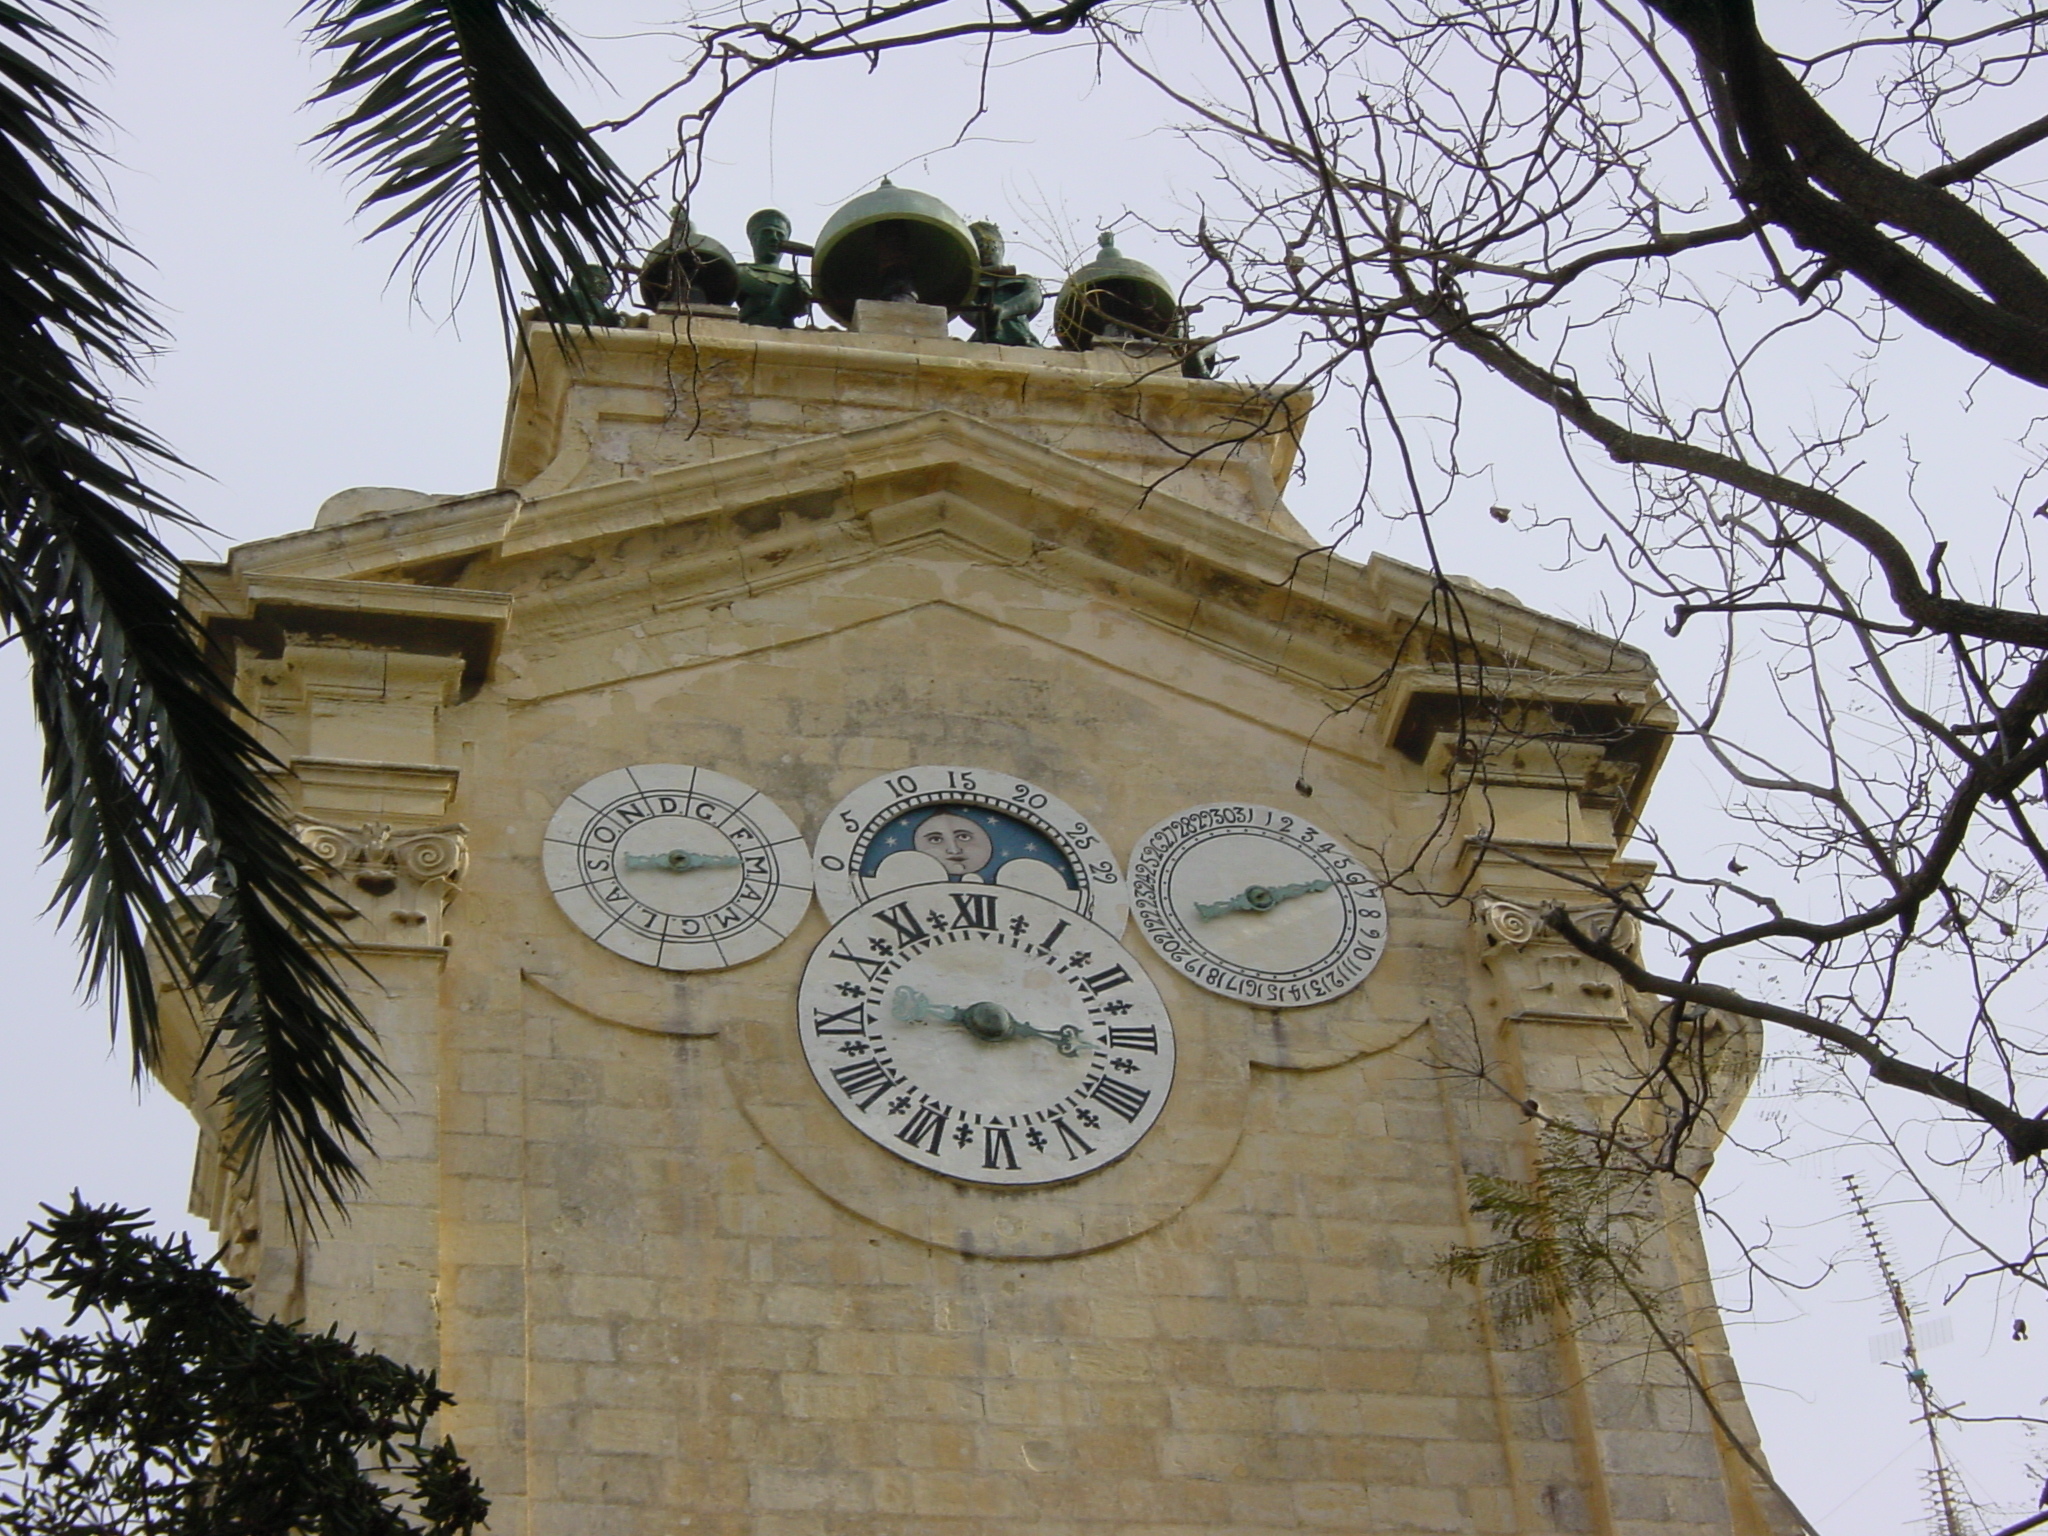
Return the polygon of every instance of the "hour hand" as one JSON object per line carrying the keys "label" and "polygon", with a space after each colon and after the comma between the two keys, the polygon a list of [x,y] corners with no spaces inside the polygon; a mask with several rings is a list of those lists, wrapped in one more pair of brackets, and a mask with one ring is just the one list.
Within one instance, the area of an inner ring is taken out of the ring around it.
{"label": "hour hand", "polygon": [[741,866],[741,859],[735,855],[702,854],[681,849],[674,849],[662,853],[626,856],[625,865],[628,870],[643,869],[656,869],[681,872],[715,868],[736,868]]}
{"label": "hour hand", "polygon": [[1077,1057],[1085,1047],[1092,1050],[1079,1027],[1070,1024],[1049,1032],[1017,1018],[997,1003],[977,1002],[960,1009],[936,1004],[915,987],[899,986],[891,998],[891,1016],[899,1024],[936,1023],[955,1024],[986,1044],[1019,1038],[1047,1040],[1062,1056]]}
{"label": "hour hand", "polygon": [[1196,903],[1196,911],[1202,920],[1212,920],[1233,912],[1266,912],[1288,900],[1330,889],[1333,883],[1325,878],[1307,882],[1275,886],[1252,885],[1220,902],[1210,903]]}
{"label": "hour hand", "polygon": [[962,1023],[961,1010],[935,1004],[918,989],[908,986],[899,986],[891,998],[891,1016],[898,1024],[939,1023]]}

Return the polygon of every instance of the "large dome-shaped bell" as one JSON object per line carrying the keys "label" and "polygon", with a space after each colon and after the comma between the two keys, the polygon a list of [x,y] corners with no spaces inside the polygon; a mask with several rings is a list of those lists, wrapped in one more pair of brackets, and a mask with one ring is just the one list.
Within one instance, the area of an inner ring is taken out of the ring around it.
{"label": "large dome-shaped bell", "polygon": [[642,263],[639,274],[640,301],[645,308],[656,310],[690,304],[729,306],[737,300],[740,280],[738,266],[728,247],[695,229],[687,217],[678,209],[669,236],[653,248]]}
{"label": "large dome-shaped bell", "polygon": [[1071,350],[1088,350],[1099,340],[1136,340],[1169,343],[1183,338],[1183,314],[1173,290],[1155,269],[1125,256],[1117,249],[1112,232],[1103,231],[1095,259],[1073,272],[1063,284],[1055,306],[1054,331],[1061,346]]}
{"label": "large dome-shaped bell", "polygon": [[953,210],[935,197],[883,181],[881,186],[850,201],[831,216],[816,239],[811,281],[819,303],[833,319],[851,326],[857,302],[864,299],[909,302],[959,309],[972,301],[978,272],[978,251],[970,228]]}

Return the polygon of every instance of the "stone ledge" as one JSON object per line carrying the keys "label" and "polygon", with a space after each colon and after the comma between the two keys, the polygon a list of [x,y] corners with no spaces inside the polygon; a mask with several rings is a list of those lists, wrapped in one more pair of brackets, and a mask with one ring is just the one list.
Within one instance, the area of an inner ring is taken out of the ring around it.
{"label": "stone ledge", "polygon": [[[231,566],[188,567],[181,596],[216,642],[239,641],[263,656],[281,656],[287,643],[303,638],[333,640],[386,650],[461,657],[464,665],[463,686],[473,690],[489,677],[514,602],[510,594],[449,587],[312,576],[245,573]],[[318,538],[341,530],[317,530],[293,539]]]}

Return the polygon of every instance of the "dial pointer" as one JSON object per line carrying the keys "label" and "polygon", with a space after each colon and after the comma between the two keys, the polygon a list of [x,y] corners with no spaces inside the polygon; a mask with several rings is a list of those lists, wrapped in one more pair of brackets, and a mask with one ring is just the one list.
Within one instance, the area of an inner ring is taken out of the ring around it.
{"label": "dial pointer", "polygon": [[625,861],[626,869],[657,869],[683,872],[714,868],[739,868],[742,862],[737,855],[701,854],[681,849],[674,849],[663,853],[644,855],[627,855]]}
{"label": "dial pointer", "polygon": [[891,1017],[900,1024],[937,1023],[955,1024],[985,1044],[1020,1038],[1043,1039],[1053,1044],[1061,1056],[1079,1056],[1086,1039],[1078,1026],[1066,1025],[1055,1031],[1046,1031],[1015,1017],[999,1004],[981,1001],[960,1009],[936,1004],[915,987],[899,986],[891,998]]}
{"label": "dial pointer", "polygon": [[1333,883],[1326,878],[1302,883],[1277,886],[1252,885],[1220,902],[1195,904],[1198,916],[1204,920],[1212,920],[1233,912],[1266,912],[1286,901],[1330,889]]}

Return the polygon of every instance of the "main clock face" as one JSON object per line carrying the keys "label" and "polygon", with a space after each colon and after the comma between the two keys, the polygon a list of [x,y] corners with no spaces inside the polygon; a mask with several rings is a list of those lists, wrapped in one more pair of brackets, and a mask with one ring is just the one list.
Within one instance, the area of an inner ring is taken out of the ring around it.
{"label": "main clock face", "polygon": [[550,890],[569,919],[600,944],[629,959],[667,970],[714,970],[754,958],[780,942],[802,919],[811,895],[811,865],[800,831],[773,801],[748,785],[710,769],[674,764],[643,764],[607,772],[585,783],[562,802],[549,823],[543,843],[543,869]]}
{"label": "main clock face", "polygon": [[1274,1009],[1327,1002],[1357,987],[1376,965],[1387,940],[1386,908],[1371,874],[1335,840],[1301,817],[1262,805],[1232,803],[1196,807],[1162,821],[1142,838],[1132,862],[1133,903],[1142,932],[1158,953],[1198,985],[1221,995]]}
{"label": "main clock face", "polygon": [[1114,932],[1122,929],[1128,909],[1122,873],[1107,843],[1086,819],[1057,797],[1015,776],[966,767],[918,766],[880,777],[851,792],[827,817],[816,842],[818,896],[828,918],[836,920],[873,896],[913,886],[945,883],[963,891],[996,887],[1034,892],[1056,902]]}
{"label": "main clock face", "polygon": [[826,1098],[865,1136],[900,1158],[966,1183],[1013,1186],[1057,1183],[1100,1169],[1127,1153],[1156,1121],[1171,1088],[1175,1058],[1172,1026],[1155,987],[1113,936],[1056,900],[1018,889],[931,884],[876,896],[839,920],[812,954],[800,986],[799,1023],[806,1058]]}

